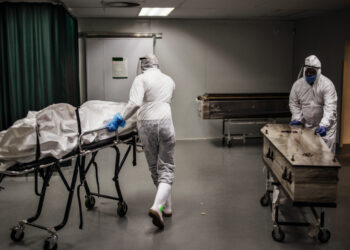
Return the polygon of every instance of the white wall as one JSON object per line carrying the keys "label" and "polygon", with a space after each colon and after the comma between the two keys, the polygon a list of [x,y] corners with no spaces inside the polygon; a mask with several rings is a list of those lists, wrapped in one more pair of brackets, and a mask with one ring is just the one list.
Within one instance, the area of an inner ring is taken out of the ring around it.
{"label": "white wall", "polygon": [[213,93],[228,92],[238,93],[289,92],[293,79],[293,23],[287,22],[208,20],[140,20],[116,19],[78,19],[79,31],[134,32],[163,32],[163,39],[157,40],[156,53],[159,57],[161,70],[172,77],[176,83],[176,90],[172,105],[173,115],[177,139],[190,138],[208,138],[221,136],[221,121],[214,121],[202,120],[197,116],[195,98],[207,92]]}
{"label": "white wall", "polygon": [[[87,64],[87,100],[101,100],[123,102],[128,102],[130,89],[135,78],[137,76],[139,63],[139,58],[153,51],[154,38],[86,38],[86,48],[87,52],[86,56]],[[127,79],[113,79],[112,68],[112,57],[121,57],[126,59],[127,71]]]}
{"label": "white wall", "polygon": [[330,13],[315,17],[309,18],[296,22],[295,50],[294,65],[294,72],[295,78],[306,57],[314,53],[319,58],[322,64],[322,74],[323,74],[332,80],[336,88],[338,96],[338,142],[339,140],[341,105],[343,69],[345,50],[345,42],[350,40],[350,10],[344,10]]}

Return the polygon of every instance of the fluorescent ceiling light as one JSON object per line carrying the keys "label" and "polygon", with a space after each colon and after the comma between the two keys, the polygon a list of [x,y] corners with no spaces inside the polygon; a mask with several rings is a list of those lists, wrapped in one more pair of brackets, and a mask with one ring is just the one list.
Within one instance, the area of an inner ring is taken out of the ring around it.
{"label": "fluorescent ceiling light", "polygon": [[173,8],[142,8],[139,14],[139,16],[167,16],[175,9]]}

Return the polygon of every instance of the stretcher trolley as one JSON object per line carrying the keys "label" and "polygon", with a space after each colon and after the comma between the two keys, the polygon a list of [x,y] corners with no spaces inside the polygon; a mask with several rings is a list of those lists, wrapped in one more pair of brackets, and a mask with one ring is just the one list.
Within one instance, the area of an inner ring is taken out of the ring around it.
{"label": "stretcher trolley", "polygon": [[[80,159],[81,164],[79,165],[80,169],[80,183],[77,194],[78,194],[80,217],[81,222],[79,228],[83,228],[82,206],[81,205],[80,188],[84,185],[85,193],[85,207],[89,210],[93,209],[95,205],[95,197],[99,197],[118,201],[117,213],[121,218],[127,214],[128,207],[123,198],[119,183],[119,174],[132,148],[133,160],[133,166],[136,166],[136,150],[138,138],[136,129],[131,129],[128,131],[123,131],[123,134],[116,133],[116,136],[102,140],[97,143],[87,144],[82,144],[83,137],[89,134],[98,132],[106,129],[104,128],[93,130],[82,133],[79,139]],[[110,147],[114,149],[116,153],[113,181],[116,189],[117,195],[116,197],[105,195],[100,193],[100,188],[98,174],[98,165],[96,161],[96,157],[99,151],[99,150]],[[91,168],[91,166],[94,166],[97,186],[97,193],[90,190],[86,177],[87,174]],[[118,147],[119,144],[126,144],[128,147],[122,159],[120,151]],[[88,163],[86,165],[86,156],[90,154],[92,155]]]}
{"label": "stretcher trolley", "polygon": [[[330,239],[331,235],[330,231],[325,226],[325,208],[330,207],[336,207],[336,200],[338,177],[338,171],[341,166],[322,138],[311,129],[300,126],[292,126],[285,124],[267,124],[260,130],[264,137],[263,150],[263,161],[267,170],[266,191],[260,200],[262,206],[272,205],[272,213],[273,227],[272,236],[274,240],[280,242],[284,240],[285,236],[282,226],[305,226],[313,228],[313,236],[317,236],[320,242],[324,243]],[[316,222],[301,221],[303,222],[285,221],[281,221],[279,217],[281,208],[279,200],[282,193],[292,206],[303,207],[309,207]]]}
{"label": "stretcher trolley", "polygon": [[[133,165],[136,165],[136,151],[137,131],[134,129],[125,130],[120,134],[116,133],[111,137],[86,144],[83,143],[83,137],[89,134],[105,130],[104,128],[88,131],[82,133],[79,114],[79,109],[76,109],[76,114],[78,130],[78,139],[77,147],[71,152],[60,159],[50,157],[40,158],[40,145],[39,141],[40,133],[38,125],[36,136],[37,136],[36,160],[29,163],[22,163],[14,165],[4,170],[0,170],[0,183],[5,177],[25,175],[34,173],[34,189],[35,193],[39,198],[38,206],[35,215],[27,219],[19,221],[18,225],[13,227],[11,231],[11,239],[16,242],[21,241],[24,237],[24,230],[26,226],[30,226],[47,231],[49,235],[44,243],[44,250],[53,250],[57,249],[58,236],[57,232],[65,226],[68,220],[77,179],[79,174],[81,184],[77,187],[85,186],[86,194],[85,206],[90,209],[94,206],[95,202],[94,196],[114,199],[119,201],[117,211],[119,216],[124,216],[127,211],[127,206],[122,196],[118,180],[118,175],[124,163],[132,148],[133,148]],[[63,219],[60,224],[53,226],[45,226],[34,223],[40,216],[44,203],[46,191],[52,176],[56,170],[68,192],[68,197],[64,214]],[[112,197],[100,194],[97,171],[98,166],[95,160],[97,153],[107,147],[113,147],[116,151],[116,158],[114,176],[113,180],[117,189],[118,197]],[[98,193],[90,192],[85,176],[92,165],[95,167],[98,187]],[[62,171],[63,167],[73,166],[73,174],[69,183]],[[121,142],[128,145],[127,150],[120,163],[120,153],[118,146]],[[81,206],[79,192],[77,192],[79,200],[80,224],[80,230],[83,225]],[[89,153],[93,155],[85,168],[86,158]],[[42,178],[43,181],[40,193],[38,178]]]}
{"label": "stretcher trolley", "polygon": [[[38,205],[34,216],[30,217],[30,218],[19,221],[17,225],[12,228],[11,233],[11,239],[16,242],[20,242],[24,237],[24,230],[26,226],[30,226],[47,231],[49,235],[44,242],[44,250],[53,250],[57,249],[58,236],[57,232],[65,226],[68,220],[75,188],[80,164],[79,157],[79,150],[76,149],[66,155],[62,158],[58,159],[51,157],[40,158],[40,145],[39,140],[40,134],[39,127],[38,125],[36,135],[37,139],[36,156],[36,160],[29,163],[18,163],[6,169],[0,171],[0,182],[6,177],[19,176],[30,174],[34,174],[34,192],[39,198]],[[45,199],[46,191],[49,186],[51,178],[54,172],[57,172],[68,192],[68,196],[62,222],[55,226],[45,226],[34,223],[40,217]],[[62,168],[71,166],[74,165],[73,174],[69,183],[66,177],[62,172]],[[76,111],[78,127],[80,127],[78,108]],[[42,180],[41,190],[39,192],[39,178],[43,179]]]}

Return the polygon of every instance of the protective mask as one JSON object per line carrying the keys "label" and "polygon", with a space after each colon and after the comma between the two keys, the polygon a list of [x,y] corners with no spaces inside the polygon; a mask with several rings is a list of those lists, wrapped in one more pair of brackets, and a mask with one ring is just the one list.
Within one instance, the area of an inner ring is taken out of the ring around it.
{"label": "protective mask", "polygon": [[315,75],[309,76],[305,76],[305,80],[311,85],[315,82],[317,75],[316,73]]}

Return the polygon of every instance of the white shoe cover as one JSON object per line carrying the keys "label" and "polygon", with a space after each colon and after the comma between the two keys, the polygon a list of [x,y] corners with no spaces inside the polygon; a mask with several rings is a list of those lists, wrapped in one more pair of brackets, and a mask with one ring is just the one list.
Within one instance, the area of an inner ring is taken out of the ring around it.
{"label": "white shoe cover", "polygon": [[172,215],[172,203],[171,194],[170,194],[164,206],[163,211],[163,216],[167,217],[171,217]]}
{"label": "white shoe cover", "polygon": [[153,206],[150,208],[158,211],[159,210],[162,212],[165,205],[171,193],[171,185],[166,183],[159,183],[157,192]]}
{"label": "white shoe cover", "polygon": [[149,211],[149,215],[152,219],[153,224],[160,228],[164,228],[164,223],[162,214],[163,214],[164,207],[171,193],[171,185],[166,183],[159,183],[157,192],[153,206],[151,207]]}

